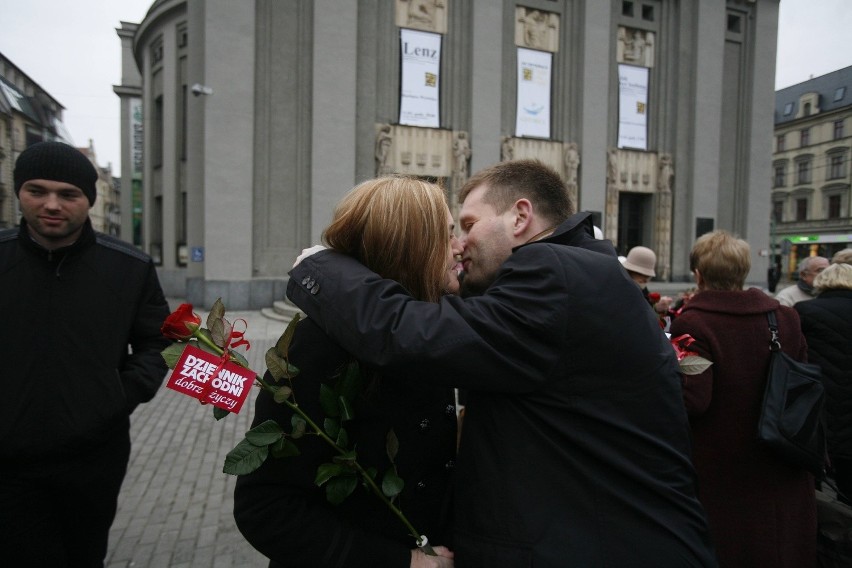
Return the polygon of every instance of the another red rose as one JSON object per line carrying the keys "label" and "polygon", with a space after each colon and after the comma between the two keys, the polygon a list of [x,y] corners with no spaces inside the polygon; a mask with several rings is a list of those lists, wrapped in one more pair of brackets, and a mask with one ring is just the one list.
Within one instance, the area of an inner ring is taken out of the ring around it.
{"label": "another red rose", "polygon": [[[162,334],[169,339],[181,340],[185,340],[192,337],[194,329],[200,326],[201,318],[192,311],[193,307],[192,304],[187,304],[182,304],[166,318],[161,329]],[[192,329],[186,324],[193,324]]]}

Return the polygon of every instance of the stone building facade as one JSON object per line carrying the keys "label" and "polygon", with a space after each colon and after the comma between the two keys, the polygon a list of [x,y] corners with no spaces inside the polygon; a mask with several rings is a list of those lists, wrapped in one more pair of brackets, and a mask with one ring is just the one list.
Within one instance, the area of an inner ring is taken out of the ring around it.
{"label": "stone building facade", "polygon": [[123,23],[118,31],[125,59],[122,83],[114,88],[122,99],[122,164],[138,163],[139,200],[131,202],[130,179],[122,179],[122,226],[126,236],[157,257],[166,291],[207,307],[220,296],[231,309],[263,307],[283,297],[287,271],[302,248],[318,242],[340,196],[360,181],[388,171],[440,180],[451,199],[470,173],[503,159],[537,158],[562,173],[579,209],[593,212],[597,223],[622,253],[639,244],[657,251],[659,279],[688,281],[688,252],[697,234],[725,227],[750,241],[754,251],[752,281],[763,281],[768,260],[757,253],[768,246],[770,202],[762,191],[770,171],[773,89],[778,0],[425,0],[157,0],[140,24]]}
{"label": "stone building facade", "polygon": [[772,220],[771,241],[783,273],[790,277],[795,275],[798,262],[804,257],[816,255],[830,258],[835,251],[852,246],[852,192],[852,173],[849,166],[852,147],[852,66],[777,91],[775,98],[775,134],[772,159]]}

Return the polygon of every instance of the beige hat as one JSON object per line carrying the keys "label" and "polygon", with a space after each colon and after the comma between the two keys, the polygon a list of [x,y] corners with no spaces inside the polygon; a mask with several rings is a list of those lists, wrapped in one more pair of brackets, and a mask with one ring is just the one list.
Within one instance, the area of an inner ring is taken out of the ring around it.
{"label": "beige hat", "polygon": [[653,250],[649,248],[641,246],[636,246],[629,250],[627,257],[621,262],[625,269],[650,277],[656,277],[655,272],[656,256]]}

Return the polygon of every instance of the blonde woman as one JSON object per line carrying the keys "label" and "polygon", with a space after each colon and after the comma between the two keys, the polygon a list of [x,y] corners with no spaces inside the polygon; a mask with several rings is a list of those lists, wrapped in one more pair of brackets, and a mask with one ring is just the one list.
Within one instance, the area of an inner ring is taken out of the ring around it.
{"label": "blonde woman", "polygon": [[[301,455],[293,458],[268,458],[260,469],[237,480],[234,515],[240,530],[254,547],[271,559],[270,567],[435,567],[452,566],[452,553],[444,547],[435,547],[440,556],[427,556],[417,549],[402,523],[373,495],[359,487],[339,506],[327,502],[324,489],[314,484],[318,464],[332,462],[333,452],[316,437],[306,436],[298,441]],[[442,189],[425,181],[402,177],[383,177],[362,183],[347,194],[336,209],[331,223],[324,233],[324,241],[331,248],[351,256],[384,277],[399,281],[417,299],[435,302],[444,294],[458,292],[457,256],[461,251]],[[394,463],[406,485],[396,501],[415,528],[436,544],[446,544],[450,529],[449,487],[454,467],[457,422],[452,388],[430,386],[398,376],[380,376],[367,369],[365,375],[366,388],[358,401],[354,420],[346,423],[351,446],[357,448],[359,462],[382,473],[391,467],[386,450],[386,437],[392,429],[400,443]],[[301,369],[293,384],[299,404],[312,416],[324,417],[319,403],[320,383],[328,383],[353,357],[332,341],[312,319],[299,322],[289,353],[292,364]],[[289,426],[291,414],[264,391],[257,396],[254,426],[270,419]],[[310,286],[319,290],[323,282],[313,282]]]}
{"label": "blonde woman", "polygon": [[756,444],[756,433],[770,357],[767,313],[775,310],[783,350],[798,360],[805,360],[807,348],[795,310],[782,306],[758,288],[742,289],[751,266],[749,244],[725,231],[715,231],[702,236],[695,242],[690,255],[690,267],[694,274],[698,290],[672,324],[671,336],[690,335],[697,341],[690,347],[714,363],[704,373],[684,377],[683,394],[693,435],[693,459],[698,475],[699,498],[706,510],[720,565],[729,568],[813,568],[816,564],[816,516],[813,477],[807,471],[789,466]]}

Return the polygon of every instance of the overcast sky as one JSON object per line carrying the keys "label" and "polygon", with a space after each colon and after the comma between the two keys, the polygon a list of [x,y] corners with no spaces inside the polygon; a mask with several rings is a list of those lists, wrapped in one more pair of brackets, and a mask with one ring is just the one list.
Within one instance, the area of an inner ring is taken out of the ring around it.
{"label": "overcast sky", "polygon": [[[64,120],[76,146],[88,146],[88,139],[93,139],[98,162],[103,166],[111,162],[114,174],[120,173],[119,102],[111,87],[120,82],[120,43],[115,31],[122,21],[140,23],[154,0],[0,0],[0,51],[65,107]],[[849,38],[852,27],[852,0],[780,0],[779,43],[775,88],[780,89],[838,69],[852,65],[852,51]]]}

